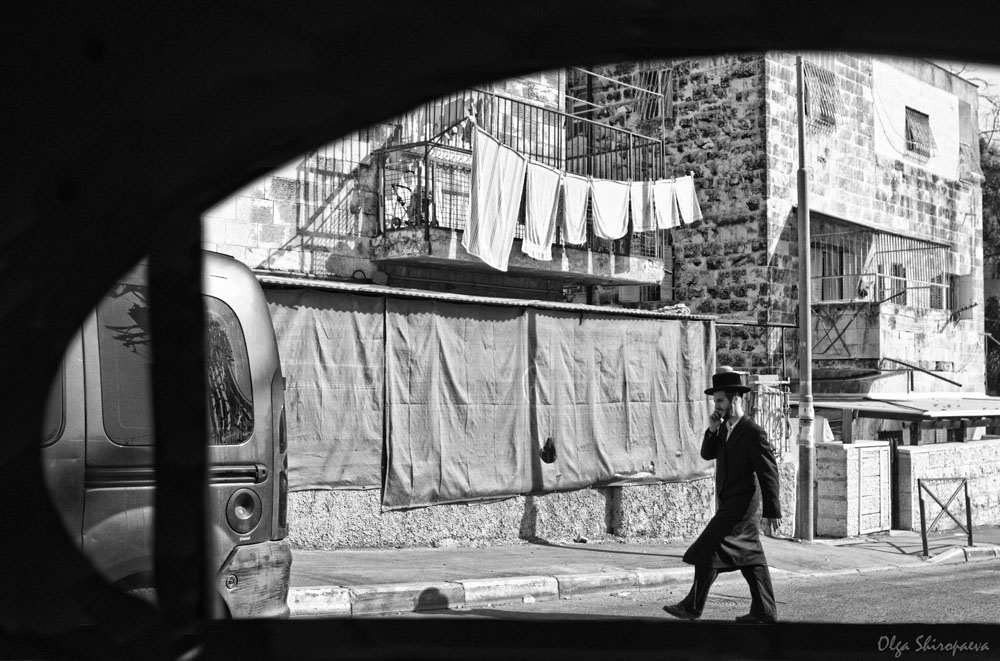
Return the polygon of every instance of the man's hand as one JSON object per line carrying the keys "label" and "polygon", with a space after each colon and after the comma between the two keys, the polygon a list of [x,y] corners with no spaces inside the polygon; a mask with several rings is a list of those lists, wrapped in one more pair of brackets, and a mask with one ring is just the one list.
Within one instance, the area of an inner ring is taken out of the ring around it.
{"label": "man's hand", "polygon": [[762,517],[761,522],[761,526],[766,536],[773,537],[778,532],[780,525],[781,519],[780,517],[776,518]]}
{"label": "man's hand", "polygon": [[717,432],[720,427],[722,423],[722,417],[715,411],[713,411],[710,416],[710,424],[709,429],[713,434]]}

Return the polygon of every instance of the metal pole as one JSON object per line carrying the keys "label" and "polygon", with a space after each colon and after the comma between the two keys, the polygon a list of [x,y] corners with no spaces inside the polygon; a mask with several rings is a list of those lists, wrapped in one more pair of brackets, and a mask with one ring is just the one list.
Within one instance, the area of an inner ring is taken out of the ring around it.
{"label": "metal pole", "polygon": [[963,484],[965,492],[965,497],[968,540],[968,546],[971,547],[974,545],[973,540],[973,531],[971,517],[971,501],[968,492],[968,483],[967,479],[963,479]]}
{"label": "metal pole", "polygon": [[929,557],[928,543],[927,538],[927,532],[925,520],[925,504],[923,496],[923,490],[922,481],[918,479],[918,491],[921,526],[921,533],[924,557]]}
{"label": "metal pole", "polygon": [[799,304],[799,462],[796,516],[796,537],[812,542],[814,533],[814,509],[815,497],[814,478],[815,448],[813,436],[812,360],[811,296],[810,278],[811,266],[809,213],[807,189],[804,119],[805,114],[802,57],[796,56],[798,144],[799,167],[797,173],[798,206],[797,211],[798,232]]}

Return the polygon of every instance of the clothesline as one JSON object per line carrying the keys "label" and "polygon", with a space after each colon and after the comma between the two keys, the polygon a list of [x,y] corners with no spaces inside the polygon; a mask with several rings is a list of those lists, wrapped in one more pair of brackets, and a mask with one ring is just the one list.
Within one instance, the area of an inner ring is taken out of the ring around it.
{"label": "clothesline", "polygon": [[462,242],[467,251],[498,270],[506,271],[522,195],[526,190],[525,217],[525,235],[521,251],[533,259],[550,262],[557,224],[560,193],[563,204],[562,228],[567,244],[583,244],[586,239],[586,214],[588,199],[592,205],[594,234],[603,239],[615,240],[626,236],[630,211],[635,231],[650,231],[675,227],[702,219],[692,174],[678,178],[641,181],[611,180],[570,173],[533,160],[504,145],[487,132],[475,125],[473,133],[472,176],[467,225]]}

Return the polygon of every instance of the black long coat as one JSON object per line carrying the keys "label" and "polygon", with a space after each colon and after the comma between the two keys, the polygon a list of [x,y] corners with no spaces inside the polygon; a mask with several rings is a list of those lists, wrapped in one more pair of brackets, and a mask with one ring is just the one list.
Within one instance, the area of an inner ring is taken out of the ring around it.
{"label": "black long coat", "polygon": [[[697,565],[710,563],[717,569],[729,569],[767,563],[760,540],[758,510],[763,499],[762,517],[780,518],[779,483],[777,464],[764,431],[746,415],[737,422],[729,439],[720,444],[720,435],[706,430],[700,454],[706,460],[716,459],[716,484],[717,510],[705,529],[683,556],[684,563]],[[719,428],[720,433],[726,429],[724,425]]]}

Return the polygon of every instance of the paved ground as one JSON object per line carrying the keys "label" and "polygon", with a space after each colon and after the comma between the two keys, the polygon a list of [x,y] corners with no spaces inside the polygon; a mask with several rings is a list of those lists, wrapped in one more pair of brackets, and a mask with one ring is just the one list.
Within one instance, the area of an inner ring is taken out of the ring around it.
{"label": "paved ground", "polygon": [[[464,548],[421,548],[366,550],[294,551],[289,602],[293,617],[326,616],[357,616],[547,600],[581,595],[688,586],[693,570],[680,560],[687,543],[616,543],[590,544],[538,541],[504,547]],[[891,534],[809,542],[765,538],[764,544],[770,566],[776,575],[803,576],[827,576],[924,566],[928,564],[974,561],[1000,557],[1000,526],[976,528],[973,548],[966,548],[967,540],[961,533],[935,533],[929,542],[930,559],[922,558],[922,543],[919,533],[895,531]]]}

